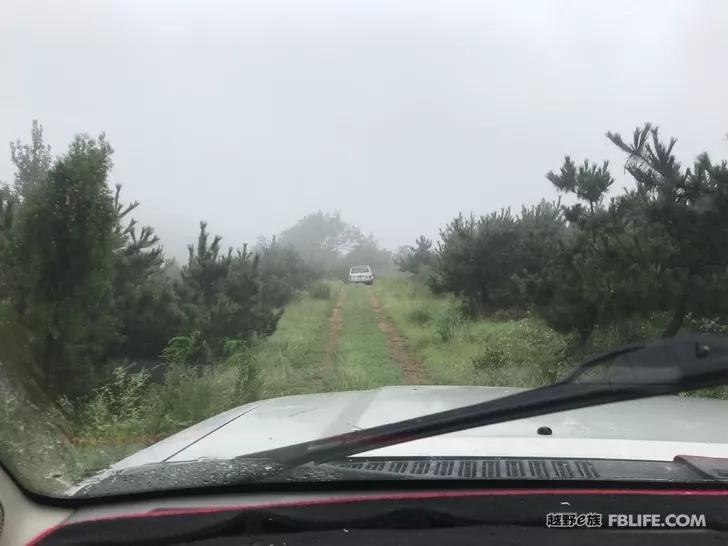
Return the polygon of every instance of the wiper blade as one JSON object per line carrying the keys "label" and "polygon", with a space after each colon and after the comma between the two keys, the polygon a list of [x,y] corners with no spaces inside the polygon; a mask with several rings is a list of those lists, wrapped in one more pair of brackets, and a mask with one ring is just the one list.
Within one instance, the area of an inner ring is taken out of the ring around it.
{"label": "wiper blade", "polygon": [[574,371],[561,380],[553,384],[485,402],[334,436],[241,456],[241,459],[264,459],[278,464],[281,472],[308,463],[321,463],[340,459],[363,452],[437,435],[488,425],[609,403],[651,397],[728,384],[728,338],[700,335],[656,341],[651,343],[626,346],[592,358],[577,366]]}

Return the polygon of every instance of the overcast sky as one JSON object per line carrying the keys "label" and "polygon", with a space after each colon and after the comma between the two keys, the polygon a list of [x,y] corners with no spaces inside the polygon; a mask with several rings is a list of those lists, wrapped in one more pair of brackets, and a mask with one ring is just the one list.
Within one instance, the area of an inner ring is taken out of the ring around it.
{"label": "overcast sky", "polygon": [[[225,1],[116,0],[61,1],[3,0],[0,9],[0,143],[28,136],[33,118],[40,120],[55,154],[62,153],[75,133],[106,133],[116,152],[112,181],[124,184],[124,197],[141,201],[136,217],[157,227],[169,254],[184,255],[202,217],[232,245],[277,233],[312,210],[337,211],[390,248],[409,242],[422,232],[431,235],[460,211],[480,213],[556,196],[543,174],[560,166],[563,155],[609,161],[620,188],[627,184],[621,156],[603,135],[609,129],[629,134],[637,124],[653,120],[668,135],[678,136],[677,154],[687,162],[704,149],[717,158],[728,158],[728,4],[725,0],[562,2],[356,0],[332,2],[297,0]],[[11,181],[13,172],[6,143],[0,156],[0,180]]]}

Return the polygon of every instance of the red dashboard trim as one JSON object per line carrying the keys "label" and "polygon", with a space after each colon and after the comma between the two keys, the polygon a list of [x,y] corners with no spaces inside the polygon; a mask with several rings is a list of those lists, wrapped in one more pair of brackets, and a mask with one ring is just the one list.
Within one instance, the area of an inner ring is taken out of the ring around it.
{"label": "red dashboard trim", "polygon": [[82,523],[126,519],[135,519],[182,515],[187,515],[272,508],[301,507],[331,504],[339,504],[369,501],[443,498],[505,496],[567,495],[600,495],[671,496],[728,497],[728,490],[720,489],[714,490],[677,489],[673,490],[644,489],[506,489],[434,491],[422,491],[364,494],[292,501],[271,502],[224,506],[185,508],[109,516],[61,524],[48,529],[29,542],[28,546],[35,546],[50,535],[64,527]]}

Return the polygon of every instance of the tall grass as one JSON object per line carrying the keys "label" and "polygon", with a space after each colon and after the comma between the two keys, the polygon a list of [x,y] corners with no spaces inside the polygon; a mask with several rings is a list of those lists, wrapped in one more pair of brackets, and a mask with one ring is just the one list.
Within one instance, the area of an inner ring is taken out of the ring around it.
{"label": "tall grass", "polygon": [[398,329],[408,340],[410,347],[422,362],[431,381],[438,384],[531,387],[549,382],[562,371],[564,355],[569,340],[551,330],[538,320],[531,318],[515,320],[466,320],[460,301],[451,296],[439,296],[432,294],[428,288],[414,280],[394,280],[382,279],[375,288],[386,312]]}
{"label": "tall grass", "polygon": [[[322,357],[329,333],[329,317],[335,300],[303,296],[289,306],[283,316],[276,331],[271,337],[249,343],[230,342],[226,347],[227,358],[212,365],[194,365],[189,353],[195,350],[194,335],[189,339],[179,338],[165,356],[171,361],[161,382],[154,382],[147,371],[132,373],[121,367],[114,369],[112,381],[95,390],[87,399],[75,403],[65,400],[63,404],[65,417],[72,423],[75,434],[71,445],[72,457],[77,463],[72,471],[65,471],[75,481],[106,467],[113,462],[166,436],[231,408],[257,399],[324,390],[323,373],[316,366]],[[326,287],[334,294],[341,289],[340,282]]]}
{"label": "tall grass", "polygon": [[332,285],[331,281],[322,280],[318,280],[311,284],[308,288],[308,293],[311,297],[315,299],[326,300],[330,299],[332,291],[331,287]]}
{"label": "tall grass", "polygon": [[[567,336],[554,331],[541,321],[527,313],[523,316],[499,314],[474,320],[463,320],[460,303],[455,297],[434,295],[427,287],[413,279],[399,280],[382,279],[375,288],[386,312],[409,342],[409,346],[422,361],[432,382],[444,384],[533,387],[553,382],[586,358],[629,343],[658,339],[666,320],[664,316],[626,319],[608,328],[596,328],[587,344],[581,345],[575,336]],[[728,399],[728,388],[721,387],[696,392],[690,395]],[[688,328],[696,328],[689,321]]]}
{"label": "tall grass", "polygon": [[329,294],[329,298],[319,298],[323,291],[318,292],[316,297],[309,295],[287,307],[275,333],[262,345],[256,356],[257,367],[260,371],[261,388],[260,393],[262,399],[295,394],[319,392],[325,389],[325,378],[327,371],[322,368],[322,363],[330,335],[330,325],[329,320],[338,295],[343,288],[343,283],[322,281],[326,284]]}

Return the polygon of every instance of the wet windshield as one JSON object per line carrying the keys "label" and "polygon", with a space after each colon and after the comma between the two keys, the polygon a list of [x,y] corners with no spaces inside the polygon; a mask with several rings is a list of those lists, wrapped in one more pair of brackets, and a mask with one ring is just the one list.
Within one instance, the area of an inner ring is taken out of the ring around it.
{"label": "wet windshield", "polygon": [[[192,2],[117,0],[102,2],[9,1],[0,18],[3,82],[0,88],[0,357],[0,463],[25,487],[47,495],[68,495],[112,466],[153,472],[125,481],[125,492],[239,479],[264,480],[270,470],[236,457],[483,402],[555,382],[585,358],[630,343],[701,333],[728,335],[728,103],[725,99],[728,5],[720,0],[574,3],[430,1]],[[671,461],[675,455],[717,456],[728,452],[728,390],[715,387],[690,394],[583,409],[534,421],[505,422],[384,448],[360,455],[410,461],[413,466],[437,457],[476,457],[482,470],[488,457],[580,458]],[[337,479],[338,473],[364,470],[354,459],[294,479]],[[86,496],[113,492],[100,481]]]}

